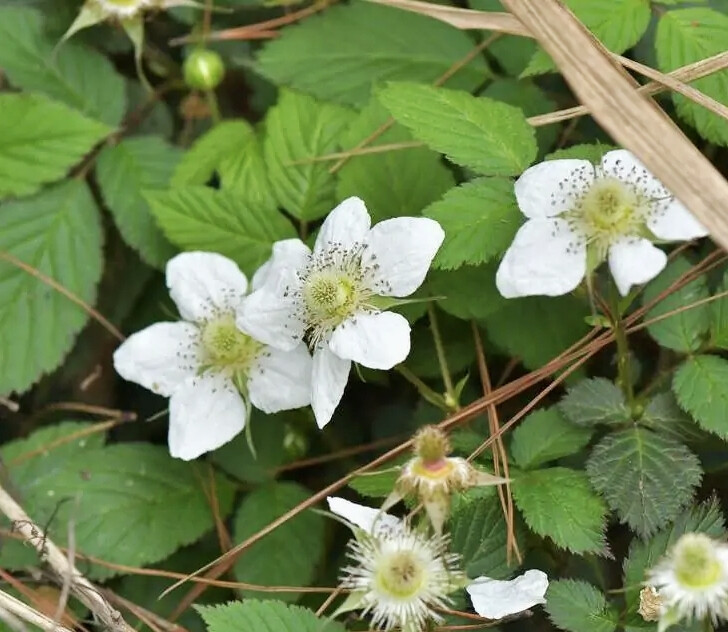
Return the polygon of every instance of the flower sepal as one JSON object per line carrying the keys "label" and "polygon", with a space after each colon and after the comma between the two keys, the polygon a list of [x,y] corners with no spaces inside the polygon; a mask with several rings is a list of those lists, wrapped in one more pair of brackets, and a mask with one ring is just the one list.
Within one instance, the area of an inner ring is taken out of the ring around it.
{"label": "flower sepal", "polygon": [[657,628],[658,632],[664,632],[681,621],[681,617],[677,607],[668,608],[660,617]]}

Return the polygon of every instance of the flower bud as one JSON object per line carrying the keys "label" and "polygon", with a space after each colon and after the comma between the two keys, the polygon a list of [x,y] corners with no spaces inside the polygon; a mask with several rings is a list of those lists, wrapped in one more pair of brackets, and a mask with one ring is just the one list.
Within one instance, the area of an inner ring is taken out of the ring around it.
{"label": "flower bud", "polygon": [[218,86],[224,77],[225,69],[222,59],[216,52],[210,50],[200,49],[196,49],[186,59],[183,66],[183,71],[185,82],[190,88],[207,91],[212,90]]}

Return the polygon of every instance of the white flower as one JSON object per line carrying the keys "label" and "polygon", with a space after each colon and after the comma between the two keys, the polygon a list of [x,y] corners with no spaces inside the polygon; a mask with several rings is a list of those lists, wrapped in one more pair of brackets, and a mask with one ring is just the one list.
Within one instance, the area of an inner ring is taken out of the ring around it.
{"label": "white flower", "polygon": [[235,325],[235,316],[246,300],[247,279],[234,262],[218,254],[201,252],[190,252],[178,255],[169,261],[166,268],[167,287],[184,321],[157,323],[129,337],[114,353],[114,367],[121,376],[170,399],[169,445],[172,456],[188,460],[227,443],[244,428],[247,416],[246,402],[267,413],[309,405],[311,359],[305,346],[300,344],[286,351],[268,347],[241,332]]}
{"label": "white flower", "polygon": [[515,193],[519,207],[527,218],[504,257],[496,275],[497,288],[507,298],[532,295],[556,296],[570,292],[600,263],[606,259],[620,293],[626,295],[632,285],[645,283],[655,277],[666,265],[666,254],[652,244],[653,240],[680,241],[705,236],[708,232],[629,151],[617,150],[606,153],[597,167],[587,161],[574,159],[546,161],[527,169],[515,183]]}
{"label": "white flower", "polygon": [[267,344],[282,349],[292,349],[304,338],[313,350],[312,405],[318,425],[322,428],[328,423],[343,394],[352,361],[373,369],[389,369],[406,359],[410,349],[410,326],[403,316],[382,309],[394,302],[386,297],[407,297],[422,284],[431,262],[444,238],[444,233],[438,223],[426,218],[398,218],[382,221],[370,229],[370,217],[362,200],[353,197],[344,201],[332,211],[322,225],[312,253],[300,240],[287,240],[276,245],[272,259],[260,275],[264,287],[253,293],[243,307],[237,322],[241,329]]}
{"label": "white flower", "polygon": [[659,629],[663,630],[673,623],[685,619],[705,620],[709,616],[714,624],[723,619],[728,619],[728,545],[714,540],[706,535],[698,533],[689,533],[680,537],[666,557],[653,569],[648,574],[648,582],[659,594],[662,610]]}
{"label": "white flower", "polygon": [[360,529],[369,534],[376,534],[384,530],[398,529],[402,527],[402,521],[396,517],[379,510],[354,503],[345,499],[338,497],[327,497],[329,508],[332,512],[340,516],[352,525]]}
{"label": "white flower", "polygon": [[490,619],[500,619],[509,615],[521,612],[537,604],[542,604],[546,603],[544,596],[548,587],[548,576],[540,570],[528,570],[523,574],[509,581],[496,580],[485,577],[479,577],[466,587],[472,601],[474,609],[480,616]]}

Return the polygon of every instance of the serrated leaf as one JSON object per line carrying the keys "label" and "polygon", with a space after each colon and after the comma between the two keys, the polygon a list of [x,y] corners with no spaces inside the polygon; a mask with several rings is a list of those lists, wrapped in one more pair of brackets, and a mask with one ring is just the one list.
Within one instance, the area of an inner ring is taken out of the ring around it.
{"label": "serrated leaf", "polygon": [[111,130],[107,126],[87,118],[62,104],[38,95],[22,94],[1,94],[0,99],[0,197],[29,195],[38,190],[42,184],[60,179]]}
{"label": "serrated leaf", "polygon": [[579,144],[566,148],[557,150],[545,156],[545,160],[570,159],[575,159],[586,160],[596,165],[600,164],[602,157],[610,151],[617,149],[616,147],[602,143],[595,144]]}
{"label": "serrated leaf", "polygon": [[144,195],[149,202],[151,211],[167,238],[181,248],[187,250],[198,250],[218,252],[235,260],[246,273],[251,274],[269,257],[273,242],[295,236],[293,228],[283,216],[274,208],[254,202],[235,192],[215,190],[204,186],[190,186],[162,192],[149,192]]}
{"label": "serrated leaf", "polygon": [[690,417],[687,413],[680,409],[672,392],[666,392],[655,395],[648,403],[640,419],[640,424],[652,429],[662,435],[670,437],[680,442],[699,442],[707,436]]}
{"label": "serrated leaf", "polygon": [[670,438],[661,436],[645,428],[635,427],[630,429],[607,435],[594,448],[587,463],[587,472],[593,486],[604,496],[612,510],[637,533],[644,537],[649,536],[676,516],[684,506],[689,503],[703,475],[699,460],[687,447]]}
{"label": "serrated leaf", "polygon": [[279,601],[267,600],[247,600],[243,602],[232,602],[224,605],[206,606],[196,606],[206,624],[209,632],[240,632],[244,630],[252,632],[345,632],[344,626],[330,618],[320,619],[310,610],[298,606],[285,604]]}
{"label": "serrated leaf", "polygon": [[431,296],[438,297],[437,304],[443,311],[464,320],[485,318],[503,306],[506,300],[499,293],[495,285],[495,267],[492,263],[478,266],[463,266],[455,270],[433,270],[428,274],[426,289]]}
{"label": "serrated leaf", "polygon": [[603,554],[608,550],[605,536],[607,508],[604,503],[594,492],[585,473],[562,467],[555,467],[527,472],[518,476],[512,485],[513,496],[516,503],[530,529],[539,535],[550,538],[560,547],[576,553],[592,553]]}
{"label": "serrated leaf", "polygon": [[175,249],[162,233],[150,212],[142,191],[165,189],[181,153],[158,136],[144,136],[124,140],[116,146],[106,147],[97,158],[96,175],[104,199],[124,240],[139,253],[145,262],[160,269],[174,253]]}
{"label": "serrated leaf", "polygon": [[617,425],[629,421],[631,417],[622,392],[613,382],[604,378],[592,378],[584,380],[569,388],[567,394],[559,403],[559,407],[564,416],[575,424],[588,426],[600,424]]}
{"label": "serrated leaf", "polygon": [[318,219],[330,211],[335,206],[335,177],[329,171],[330,165],[324,162],[310,162],[306,164],[292,164],[334,152],[338,149],[342,134],[352,115],[351,111],[332,104],[319,102],[309,96],[289,91],[282,91],[278,103],[268,111],[265,123],[266,134],[263,149],[273,192],[280,206],[299,219],[306,221]]}
{"label": "serrated leaf", "polygon": [[[681,352],[697,351],[710,326],[711,309],[710,304],[704,304],[697,307],[680,312],[648,326],[649,333],[660,345]],[[646,321],[703,299],[709,296],[705,276],[701,275],[678,290],[673,292],[658,303],[645,316]],[[648,304],[669,287],[692,267],[688,260],[683,257],[678,257],[657,277],[647,285],[643,297],[643,304]]]}
{"label": "serrated leaf", "polygon": [[724,520],[719,503],[715,498],[696,507],[690,508],[677,517],[673,524],[656,534],[648,540],[636,537],[631,543],[628,554],[624,561],[623,567],[624,573],[624,585],[628,607],[631,611],[635,612],[639,604],[639,594],[646,577],[646,571],[654,566],[659,560],[677,540],[683,534],[693,532],[704,533],[714,538],[723,539],[726,534]]}
{"label": "serrated leaf", "polygon": [[[393,8],[366,3],[356,3],[345,6],[334,6],[319,16],[315,16],[299,25],[286,28],[280,37],[266,44],[259,55],[257,70],[277,85],[288,85],[322,99],[353,105],[364,105],[368,100],[373,86],[386,80],[434,81],[472,51],[473,43],[467,35],[450,26],[427,17]],[[472,90],[488,76],[488,69],[482,58],[477,57],[454,75],[448,85]]]}
{"label": "serrated leaf", "polygon": [[[710,302],[710,346],[722,349],[728,349],[728,295]],[[717,294],[728,291],[728,272],[725,272],[722,280],[716,289],[715,294]]]}
{"label": "serrated leaf", "polygon": [[[281,585],[306,586],[312,581],[323,550],[324,532],[324,520],[321,515],[308,511],[292,518],[249,548],[235,565],[234,571],[238,581],[266,585]],[[284,482],[261,486],[246,497],[236,513],[233,530],[236,541],[241,542],[308,498],[309,492],[296,483]],[[284,593],[279,598],[287,600],[296,600],[296,593]],[[261,595],[246,590],[248,596]]]}
{"label": "serrated leaf", "polygon": [[452,161],[484,175],[499,176],[518,175],[535,159],[537,150],[534,130],[527,122],[521,110],[507,104],[482,97],[475,97],[465,92],[411,83],[391,83],[379,92],[379,99],[390,111],[396,120],[410,129],[414,136],[445,155]]}
{"label": "serrated leaf", "polygon": [[679,405],[693,417],[703,429],[716,434],[724,439],[728,439],[728,361],[720,357],[709,355],[697,355],[688,359],[679,367],[674,376],[672,386]]}
{"label": "serrated leaf", "polygon": [[552,622],[560,629],[572,632],[611,632],[616,629],[619,622],[619,614],[613,606],[608,603],[603,593],[589,583],[578,580],[565,579],[550,582],[546,596],[546,609]]}
{"label": "serrated leaf", "polygon": [[391,493],[398,478],[400,473],[400,468],[391,467],[381,471],[367,472],[357,476],[350,481],[349,486],[363,496],[371,498],[385,498]]}
{"label": "serrated leaf", "polygon": [[[93,304],[102,270],[102,236],[98,214],[91,194],[84,182],[73,180],[45,190],[36,196],[3,204],[0,213],[0,250],[9,253],[52,279],[89,304]],[[0,262],[0,395],[27,390],[41,375],[56,368],[70,349],[76,335],[88,321],[87,313],[60,293],[26,272],[6,262]]]}
{"label": "serrated leaf", "polygon": [[0,7],[0,67],[13,85],[26,90],[40,92],[60,101],[89,116],[112,126],[119,125],[126,109],[126,95],[124,81],[104,55],[75,41],[66,42],[53,54],[58,41],[47,37],[44,26],[44,15],[30,8]]}
{"label": "serrated leaf", "polygon": [[[36,482],[30,480],[27,486],[19,485],[24,507],[35,521],[45,525],[52,516],[50,535],[57,544],[65,544],[69,520],[73,521],[75,540],[78,551],[113,563],[140,566],[160,561],[182,546],[195,541],[214,526],[213,514],[201,482],[206,479],[195,472],[196,465],[171,458],[165,447],[139,443],[124,443],[86,450],[75,458],[59,460],[53,475]],[[230,511],[234,489],[221,477],[215,480],[220,515],[224,516]],[[93,565],[90,573],[97,578],[109,577],[119,571]],[[62,459],[64,453],[52,451],[52,457]]]}
{"label": "serrated leaf", "polygon": [[448,191],[441,200],[433,203],[423,211],[423,215],[439,222],[445,231],[445,239],[433,262],[434,267],[444,269],[456,269],[465,264],[476,265],[487,262],[507,249],[522,222],[522,216],[516,203],[512,181],[502,178],[480,178],[463,184]]}
{"label": "serrated leaf", "polygon": [[469,577],[473,578],[483,575],[496,579],[506,579],[513,571],[513,567],[509,565],[506,552],[507,531],[500,504],[491,498],[486,500],[476,500],[459,506],[451,518],[451,549],[462,556],[464,570]]}
{"label": "serrated leaf", "polygon": [[[728,16],[708,8],[685,8],[665,12],[659,20],[655,43],[659,68],[665,73],[725,51],[725,34],[728,29]],[[701,135],[710,141],[724,146],[728,145],[728,121],[713,113],[683,96],[673,93],[673,99],[679,116],[696,128]],[[711,97],[722,103],[728,103],[728,70],[722,70],[690,83],[692,86],[707,96]]]}
{"label": "serrated leaf", "polygon": [[514,299],[501,299],[501,307],[484,318],[490,338],[511,355],[520,358],[526,368],[533,369],[540,367],[563,351],[585,334],[588,329],[584,319],[589,313],[589,309],[583,302],[572,296],[554,297],[534,297]]}
{"label": "serrated leaf", "polygon": [[174,172],[171,182],[172,187],[207,184],[217,174],[220,180],[220,189],[240,192],[247,198],[269,206],[275,206],[276,202],[268,178],[262,152],[262,147],[253,129],[246,120],[228,120],[220,123],[196,140],[190,149],[185,152]]}
{"label": "serrated leaf", "polygon": [[525,418],[514,431],[511,446],[511,451],[517,465],[524,469],[531,469],[560,458],[576,453],[588,443],[593,433],[592,429],[580,427],[564,419],[556,407],[534,411]]}
{"label": "serrated leaf", "polygon": [[[423,147],[414,147],[368,155],[355,156],[349,159],[338,172],[337,199],[343,199],[355,195],[365,200],[373,223],[392,217],[420,215],[426,206],[437,199],[454,184],[453,176],[443,163],[439,154]],[[390,119],[389,114],[379,102],[374,100],[357,116],[342,136],[341,145],[344,149],[354,148]],[[413,141],[407,129],[399,125],[393,125],[369,146]]]}
{"label": "serrated leaf", "polygon": [[[649,2],[642,0],[564,0],[566,5],[571,9],[579,20],[612,52],[621,53],[636,44],[645,32],[650,22],[651,14]],[[553,71],[557,68],[546,52],[539,49],[533,56],[522,76],[529,76]]]}

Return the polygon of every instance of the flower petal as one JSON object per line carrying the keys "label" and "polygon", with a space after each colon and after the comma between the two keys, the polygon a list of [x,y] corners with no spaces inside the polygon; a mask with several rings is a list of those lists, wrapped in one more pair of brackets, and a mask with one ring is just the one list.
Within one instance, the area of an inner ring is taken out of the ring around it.
{"label": "flower petal", "polygon": [[227,443],[243,430],[246,422],[246,408],[242,398],[230,379],[218,374],[207,374],[190,378],[174,392],[170,400],[170,417],[168,439],[170,452],[173,457],[190,460]]}
{"label": "flower petal", "polygon": [[199,366],[199,330],[194,324],[183,322],[160,322],[152,325],[132,335],[118,347],[113,356],[114,368],[124,379],[139,384],[156,393],[168,397],[188,378],[195,375]]}
{"label": "flower petal", "polygon": [[[305,324],[297,315],[296,304],[290,294],[286,296],[286,291],[276,291],[274,287],[266,285],[261,289],[255,291],[243,300],[237,311],[236,323],[239,329],[260,342],[285,351],[291,351],[299,344],[303,336]],[[297,281],[292,274],[286,272],[293,284]]]}
{"label": "flower petal", "polygon": [[233,261],[219,254],[207,252],[186,252],[173,257],[166,265],[166,280],[171,296],[178,308],[183,319],[194,322],[207,320],[217,312],[234,310],[247,292],[247,279]]}
{"label": "flower petal", "polygon": [[584,277],[586,272],[586,251],[585,246],[578,236],[570,229],[566,221],[559,218],[537,218],[528,220],[519,230],[500,264],[496,276],[496,284],[501,294],[507,298],[535,295],[557,296],[565,294],[576,288]]}
{"label": "flower petal", "polygon": [[688,210],[681,202],[673,198],[666,207],[648,218],[647,225],[654,235],[660,239],[674,241],[689,240],[709,235],[708,231]]}
{"label": "flower petal", "polygon": [[327,346],[320,346],[314,352],[311,391],[311,403],[317,424],[321,428],[328,424],[336,407],[342,398],[351,366],[351,361],[340,358],[332,353]]}
{"label": "flower petal", "polygon": [[269,284],[275,282],[279,279],[280,272],[287,269],[298,270],[305,266],[311,254],[310,249],[299,239],[295,238],[278,241],[273,244],[271,257],[256,271],[252,279],[251,287],[253,291],[259,289],[265,284]]}
{"label": "flower petal", "polygon": [[667,263],[667,255],[645,238],[623,238],[610,246],[608,257],[609,266],[617,286],[622,296],[627,296],[632,285],[637,285],[645,283],[659,274]]}
{"label": "flower petal", "polygon": [[340,516],[355,526],[360,528],[368,533],[375,534],[382,530],[399,529],[402,525],[402,521],[396,517],[376,509],[364,506],[339,497],[329,497],[327,499],[330,511],[335,514]]}
{"label": "flower petal", "polygon": [[257,408],[266,413],[271,413],[310,405],[311,389],[312,359],[305,344],[301,343],[291,351],[283,351],[270,347],[266,348],[250,371],[247,384],[251,402]]}
{"label": "flower petal", "polygon": [[334,245],[339,246],[345,249],[357,243],[361,243],[365,237],[371,225],[371,219],[364,203],[359,197],[349,197],[330,212],[321,227],[315,243],[314,254],[324,251]]}
{"label": "flower petal", "polygon": [[627,150],[620,149],[607,152],[601,159],[601,169],[604,174],[618,179],[629,184],[639,193],[646,197],[653,199],[670,197],[670,193],[664,186],[643,164],[634,154]]}
{"label": "flower petal", "polygon": [[443,241],[445,234],[439,223],[428,218],[400,217],[379,222],[371,229],[365,239],[365,249],[362,256],[362,267],[368,270],[373,289],[377,295],[402,297],[410,295],[422,284],[434,257]]}
{"label": "flower petal", "polygon": [[522,575],[510,581],[503,581],[495,580],[485,577],[480,577],[465,588],[470,595],[475,610],[480,616],[490,619],[500,619],[506,616],[521,612],[537,604],[547,603],[544,596],[548,587],[548,576],[540,570],[528,570]]}
{"label": "flower petal", "polygon": [[369,368],[386,370],[405,360],[410,350],[410,325],[402,315],[392,312],[382,312],[377,314],[361,313],[339,325],[333,333],[329,344],[332,352],[341,358],[351,360]]}
{"label": "flower petal", "polygon": [[555,216],[573,207],[574,197],[586,189],[594,182],[595,168],[589,161],[573,159],[545,161],[529,168],[515,181],[514,189],[519,208],[527,218],[539,218]]}

